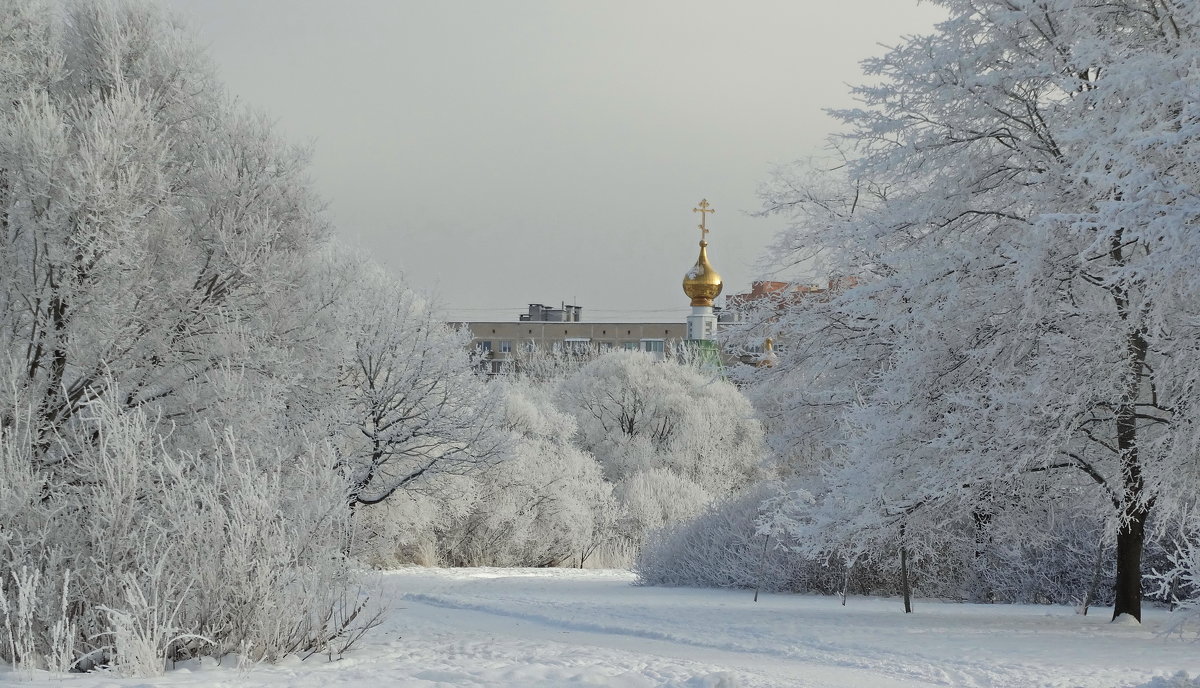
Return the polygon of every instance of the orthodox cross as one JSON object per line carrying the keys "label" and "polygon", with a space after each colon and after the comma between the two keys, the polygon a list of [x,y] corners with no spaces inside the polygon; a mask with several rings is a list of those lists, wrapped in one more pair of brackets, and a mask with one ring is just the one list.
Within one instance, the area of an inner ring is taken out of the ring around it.
{"label": "orthodox cross", "polygon": [[716,213],[715,209],[712,209],[706,199],[702,199],[699,203],[699,207],[693,209],[693,212],[699,212],[702,216],[701,224],[698,226],[701,230],[702,234],[702,241],[706,241],[706,236],[711,231],[706,228],[706,219],[708,213]]}

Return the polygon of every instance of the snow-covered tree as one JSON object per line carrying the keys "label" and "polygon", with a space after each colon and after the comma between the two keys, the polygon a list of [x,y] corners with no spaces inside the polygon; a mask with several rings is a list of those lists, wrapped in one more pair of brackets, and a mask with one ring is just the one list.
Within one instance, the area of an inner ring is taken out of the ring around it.
{"label": "snow-covered tree", "polygon": [[558,403],[577,420],[576,444],[599,460],[607,478],[617,486],[617,493],[627,498],[625,506],[638,505],[634,512],[627,512],[627,533],[639,542],[647,527],[656,527],[669,520],[693,515],[714,498],[725,496],[752,483],[759,474],[763,459],[762,430],[747,400],[732,383],[710,372],[637,352],[612,352],[596,358],[558,384]]}
{"label": "snow-covered tree", "polygon": [[425,298],[376,269],[365,268],[360,280],[350,286],[341,313],[349,339],[342,383],[348,398],[352,435],[340,466],[350,483],[353,502],[367,506],[384,501],[400,489],[417,489],[434,474],[460,474],[479,469],[502,454],[504,436],[499,430],[500,397],[498,388],[490,387],[475,371],[469,350],[470,334],[441,322]]}
{"label": "snow-covered tree", "polygon": [[400,560],[445,565],[552,566],[573,563],[581,566],[593,552],[613,538],[618,507],[595,459],[570,444],[576,421],[554,407],[547,387],[524,380],[492,382],[501,392],[501,428],[506,432],[504,457],[468,473],[432,476],[428,487],[401,500],[393,499],[363,514],[369,530],[368,555],[381,566]]}
{"label": "snow-covered tree", "polygon": [[[54,462],[52,437],[111,382],[120,388],[127,408],[143,407],[181,426],[204,425],[205,416],[196,412],[242,394],[232,389],[302,393],[303,385],[293,386],[311,366],[292,365],[305,338],[296,334],[289,306],[328,230],[305,178],[306,152],[278,140],[264,118],[234,107],[212,79],[210,67],[188,36],[151,5],[134,3],[72,3],[65,23],[53,21],[55,10],[37,3],[11,0],[1,6],[4,122],[0,130],[0,206],[3,210],[0,261],[0,344],[25,373],[24,391],[35,403],[41,460]],[[251,406],[230,414],[253,429],[266,415],[245,413]]]}
{"label": "snow-covered tree", "polygon": [[479,500],[446,550],[455,551],[460,562],[471,562],[472,557],[482,557],[482,562],[498,565],[553,566],[573,561],[581,566],[592,552],[612,538],[617,512],[611,485],[604,480],[596,459],[571,444],[575,420],[553,406],[548,389],[520,381],[503,383],[503,425],[511,434],[511,458],[478,476]]}
{"label": "snow-covered tree", "polygon": [[1105,516],[1116,551],[1115,613],[1140,618],[1142,549],[1149,517],[1195,500],[1196,408],[1200,242],[1200,110],[1196,63],[1200,53],[1200,7],[1193,3],[1128,0],[1092,4],[1073,0],[941,0],[949,16],[932,35],[911,38],[865,66],[878,83],[855,90],[864,107],[836,113],[850,128],[839,144],[846,156],[841,183],[815,184],[786,170],[766,192],[767,211],[796,217],[775,255],[781,265],[816,259],[829,273],[853,276],[857,286],[797,306],[773,325],[788,347],[765,376],[806,384],[774,399],[798,417],[824,419],[832,407],[840,424],[827,446],[835,450],[815,512],[860,547],[875,532],[878,546],[930,552],[961,523],[984,531],[998,512],[1017,513],[1063,494],[1074,509]]}
{"label": "snow-covered tree", "polygon": [[344,556],[348,500],[326,434],[341,418],[327,409],[337,378],[338,327],[315,276],[326,269],[327,224],[305,177],[306,152],[280,141],[265,118],[242,110],[223,93],[197,43],[153,5],[134,1],[84,1],[62,5],[31,0],[0,0],[0,451],[0,615],[26,621],[0,639],[0,658],[61,669],[108,662],[137,673],[161,671],[167,659],[239,651],[263,658],[334,649],[358,603],[346,594],[353,578]]}

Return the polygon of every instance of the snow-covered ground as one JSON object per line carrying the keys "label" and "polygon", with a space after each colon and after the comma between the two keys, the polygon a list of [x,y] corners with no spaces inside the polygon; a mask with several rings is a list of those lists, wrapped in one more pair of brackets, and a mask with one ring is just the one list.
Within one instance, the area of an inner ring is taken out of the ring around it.
{"label": "snow-covered ground", "polygon": [[1193,681],[1164,678],[1183,671],[1200,674],[1200,643],[1155,634],[1167,624],[1167,613],[1151,609],[1143,626],[1108,623],[1103,608],[1084,618],[1063,607],[952,604],[917,600],[914,614],[903,615],[899,600],[850,598],[846,607],[831,597],[765,594],[755,604],[749,592],[637,587],[630,572],[558,569],[410,569],[382,575],[381,586],[392,599],[387,620],[342,660],[314,659],[248,667],[192,663],[156,679],[124,679],[101,674],[65,676],[0,670],[0,682],[72,688],[235,686],[322,688],[337,686],[508,686],[521,687],[580,686],[731,688],[942,686],[1193,687]]}

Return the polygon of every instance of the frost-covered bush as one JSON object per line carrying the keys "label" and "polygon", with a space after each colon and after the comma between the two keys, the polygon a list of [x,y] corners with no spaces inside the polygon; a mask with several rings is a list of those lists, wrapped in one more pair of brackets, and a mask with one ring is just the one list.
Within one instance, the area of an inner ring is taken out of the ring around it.
{"label": "frost-covered bush", "polygon": [[[821,520],[821,505],[800,496],[808,491],[765,481],[727,500],[717,501],[697,515],[652,531],[633,564],[645,584],[756,588],[801,592],[894,595],[900,593],[899,533],[836,542],[827,538],[829,525]],[[1111,549],[1100,523],[1047,507],[1037,528],[1030,529],[1029,513],[995,510],[986,517],[966,515],[952,524],[940,524],[937,539],[907,539],[910,583],[916,595],[981,602],[1051,603],[1090,606],[1111,604],[1113,571],[1107,555]],[[1195,593],[1182,569],[1173,569],[1174,590],[1181,599]],[[1158,556],[1156,545],[1148,556]],[[1187,561],[1178,555],[1172,562]]]}
{"label": "frost-covered bush", "polygon": [[641,469],[666,468],[714,494],[726,494],[751,484],[758,473],[763,457],[762,430],[749,403],[733,384],[704,370],[638,352],[615,351],[598,357],[564,379],[557,387],[557,404],[577,420],[576,444],[597,457],[610,480],[617,482]]}
{"label": "frost-covered bush", "polygon": [[329,228],[306,178],[306,151],[280,141],[265,118],[241,109],[223,92],[197,42],[155,5],[135,0],[83,0],[62,5],[31,0],[0,1],[0,338],[0,658],[28,666],[67,668],[111,663],[132,674],[161,672],[166,659],[233,651],[257,659],[326,649],[358,620],[345,559],[348,491],[333,466],[346,419],[337,392],[345,331],[332,316],[341,294],[329,276]]}
{"label": "frost-covered bush", "polygon": [[1111,535],[1105,533],[1101,519],[1079,515],[1078,510],[1062,509],[1060,504],[1047,503],[1042,509],[1029,508],[1010,513],[1000,512],[993,515],[984,527],[972,521],[969,527],[975,541],[960,552],[962,577],[947,581],[953,588],[942,594],[975,601],[1070,604],[1083,607],[1111,604],[1114,573],[1111,558]]}
{"label": "frost-covered bush", "polygon": [[727,496],[753,483],[761,473],[763,458],[762,428],[747,400],[733,384],[710,371],[637,352],[616,351],[599,356],[563,378],[556,386],[555,397],[559,407],[577,421],[574,442],[579,448],[595,456],[608,480],[613,484],[622,508],[621,537],[636,548],[650,530],[694,515],[715,499]]}
{"label": "frost-covered bush", "polygon": [[851,563],[850,592],[894,594],[901,589],[900,550],[905,547],[910,583],[916,595],[982,602],[1052,603],[1089,606],[1112,602],[1112,566],[1104,555],[1112,550],[1099,519],[1082,516],[1058,502],[1046,502],[1039,508],[996,500],[979,504],[972,510],[948,519],[932,511],[915,511],[900,528],[869,512],[847,516],[838,503],[838,493],[830,492],[823,499],[801,498],[796,490],[764,503],[766,515],[788,547],[816,561],[842,561]]}
{"label": "frost-covered bush", "polygon": [[613,507],[611,489],[602,479],[593,459],[573,448],[537,440],[517,442],[512,458],[481,473],[477,479],[478,493],[468,516],[439,532],[443,561],[449,565],[554,566],[583,559],[606,538],[604,527]]}
{"label": "frost-covered bush", "polygon": [[368,507],[360,507],[355,510],[352,551],[354,557],[374,567],[387,568],[401,565],[444,566],[438,534],[465,517],[473,498],[474,481],[470,477],[452,476],[437,476],[428,481],[421,489],[400,493],[382,503]]}
{"label": "frost-covered bush", "polygon": [[827,594],[894,594],[897,580],[865,561],[847,568],[844,558],[835,554],[822,557],[806,556],[793,539],[771,527],[772,506],[783,494],[783,485],[764,481],[731,498],[713,504],[695,517],[652,532],[634,560],[634,568],[643,584],[680,586],[754,588],[770,591],[805,592]]}
{"label": "frost-covered bush", "polygon": [[546,389],[517,380],[504,386],[503,424],[513,437],[510,459],[480,474],[480,504],[466,521],[454,548],[465,561],[475,558],[511,565],[551,566],[572,560],[581,563],[593,550],[611,538],[616,509],[611,486],[604,481],[597,460],[570,444],[575,424],[573,418],[554,408]]}
{"label": "frost-covered bush", "polygon": [[91,430],[88,442],[69,448],[67,472],[55,474],[37,470],[30,457],[30,427],[19,418],[0,434],[0,524],[0,611],[6,622],[0,630],[0,657],[15,664],[64,670],[112,663],[129,674],[159,674],[168,660],[235,652],[256,659],[275,659],[290,653],[322,652],[360,629],[362,621],[352,621],[360,603],[344,593],[354,582],[340,547],[347,529],[345,487],[333,470],[329,451],[314,446],[294,455],[260,454],[227,433],[209,446],[186,451],[166,449],[159,427],[139,410],[123,411],[111,397],[89,402],[79,430]]}
{"label": "frost-covered bush", "polygon": [[616,486],[616,494],[622,506],[621,532],[633,545],[640,546],[647,535],[666,526],[686,521],[702,511],[712,502],[713,496],[695,483],[664,467],[657,467],[639,470],[623,478]]}
{"label": "frost-covered bush", "polygon": [[713,504],[696,517],[652,532],[633,563],[641,582],[653,585],[672,585],[749,588],[761,585],[766,590],[792,590],[798,571],[804,566],[800,557],[781,547],[778,539],[772,544],[765,535],[758,533],[763,501],[779,489],[771,484],[761,484],[733,498]]}
{"label": "frost-covered bush", "polygon": [[441,475],[381,506],[360,509],[368,540],[364,545],[369,559],[377,564],[412,563],[463,566],[551,566],[584,561],[598,547],[611,539],[617,510],[610,485],[604,481],[595,459],[570,444],[575,425],[573,418],[554,408],[545,388],[526,379],[509,382],[494,381],[501,404],[501,428],[506,434],[504,457],[462,475]]}
{"label": "frost-covered bush", "polygon": [[1148,578],[1156,597],[1170,604],[1177,613],[1171,624],[1171,631],[1182,632],[1189,630],[1200,633],[1200,530],[1196,529],[1195,516],[1190,514],[1183,519],[1184,525],[1178,529],[1182,533],[1166,546],[1159,567],[1154,569]]}
{"label": "frost-covered bush", "polygon": [[648,532],[693,517],[710,503],[754,482],[762,462],[762,432],[747,401],[730,382],[696,368],[634,352],[613,352],[582,362],[552,356],[505,381],[490,382],[502,409],[499,427],[509,435],[494,459],[456,476],[445,475],[378,508],[360,509],[358,517],[364,529],[363,552],[377,564],[413,562],[453,565],[583,565],[596,550],[607,550],[611,564],[639,548]]}

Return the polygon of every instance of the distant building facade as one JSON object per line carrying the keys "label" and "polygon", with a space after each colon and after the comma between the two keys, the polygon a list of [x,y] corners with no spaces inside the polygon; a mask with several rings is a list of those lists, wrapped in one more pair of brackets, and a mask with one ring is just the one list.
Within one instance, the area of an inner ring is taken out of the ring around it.
{"label": "distant building facade", "polygon": [[517,321],[483,321],[451,323],[471,331],[473,345],[482,355],[481,365],[492,374],[499,374],[522,353],[545,352],[578,354],[599,353],[614,350],[630,350],[647,352],[661,358],[687,335],[687,325],[681,322],[583,322],[581,306],[565,306],[560,309],[548,309],[541,304],[530,304],[528,313],[519,314]]}
{"label": "distant building facade", "polygon": [[757,305],[772,305],[777,309],[792,305],[807,297],[822,296],[839,293],[858,284],[858,280],[853,277],[836,277],[829,280],[825,285],[775,281],[756,281],[752,283],[751,291],[740,294],[728,295],[726,299],[726,311],[722,315],[722,322],[727,321],[726,316],[731,320],[739,315],[742,310]]}

